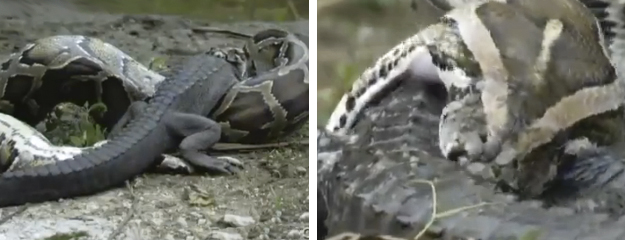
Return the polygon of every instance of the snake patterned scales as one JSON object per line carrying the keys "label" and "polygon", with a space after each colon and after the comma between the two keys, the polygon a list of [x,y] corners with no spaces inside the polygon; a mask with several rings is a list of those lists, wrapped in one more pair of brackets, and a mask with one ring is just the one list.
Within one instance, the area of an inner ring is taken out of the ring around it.
{"label": "snake patterned scales", "polygon": [[[104,102],[108,110],[103,118],[94,118],[96,122],[107,127],[112,127],[125,111],[130,103],[150,97],[165,77],[149,69],[112,45],[96,38],[76,35],[60,35],[40,39],[23,47],[19,52],[12,54],[0,67],[0,111],[7,114],[0,114],[0,170],[5,171],[65,160],[87,149],[52,145],[45,137],[30,126],[38,123],[60,102],[70,102],[77,104]],[[219,106],[210,116],[218,121],[223,127],[221,142],[244,143],[262,143],[288,135],[303,125],[308,117],[308,46],[292,33],[275,29],[267,29],[254,34],[243,48],[230,48],[231,54],[216,48],[210,50],[211,54],[225,58],[240,69],[237,83],[220,102]],[[280,71],[268,71],[275,68]]]}

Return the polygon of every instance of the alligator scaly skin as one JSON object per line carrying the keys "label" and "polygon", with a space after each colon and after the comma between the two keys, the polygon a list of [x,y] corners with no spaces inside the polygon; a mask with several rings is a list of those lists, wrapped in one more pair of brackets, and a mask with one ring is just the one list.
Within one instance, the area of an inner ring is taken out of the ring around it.
{"label": "alligator scaly skin", "polygon": [[[176,149],[183,139],[187,140],[188,136],[197,132],[185,132],[174,125],[181,120],[190,124],[186,125],[188,131],[193,131],[194,124],[205,123],[200,121],[187,121],[203,118],[217,105],[219,100],[236,83],[233,67],[222,59],[205,55],[197,55],[173,69],[172,74],[159,86],[157,91],[142,108],[141,113],[131,119],[122,131],[111,133],[111,138],[104,144],[84,152],[68,160],[36,167],[4,173],[0,176],[0,207],[39,202],[91,194],[116,186],[148,169],[162,153]],[[216,142],[221,131],[215,131],[210,140]]]}
{"label": "alligator scaly skin", "polygon": [[[439,115],[444,102],[442,97],[429,94],[434,88],[416,84],[410,86],[405,81],[400,88],[386,95],[379,104],[367,110],[363,119],[354,126],[359,139],[339,139],[322,133],[318,140],[318,214],[327,214],[324,226],[318,226],[319,230],[327,227],[328,236],[351,232],[367,235],[388,235],[411,239],[420,231],[431,218],[432,204],[432,190],[428,184],[413,182],[417,180],[435,180],[438,213],[448,210],[484,202],[497,203],[466,210],[456,214],[436,220],[425,234],[437,239],[518,239],[534,229],[540,233],[536,239],[547,240],[576,239],[590,240],[597,239],[625,239],[625,217],[618,214],[617,200],[606,203],[601,202],[607,195],[618,200],[625,188],[625,178],[620,174],[624,168],[620,157],[606,153],[604,149],[597,149],[581,154],[579,161],[573,163],[591,165],[588,171],[575,170],[559,176],[561,186],[568,185],[581,195],[561,207],[543,208],[538,201],[514,201],[510,195],[495,192],[495,185],[489,182],[477,181],[463,168],[441,156],[436,144]],[[586,206],[599,205],[596,210],[605,209],[605,213],[592,213]],[[595,176],[604,181],[585,181],[584,176]],[[562,195],[554,191],[551,197],[565,199]],[[595,171],[602,171],[605,175],[597,175]],[[573,165],[569,170],[582,168]]]}

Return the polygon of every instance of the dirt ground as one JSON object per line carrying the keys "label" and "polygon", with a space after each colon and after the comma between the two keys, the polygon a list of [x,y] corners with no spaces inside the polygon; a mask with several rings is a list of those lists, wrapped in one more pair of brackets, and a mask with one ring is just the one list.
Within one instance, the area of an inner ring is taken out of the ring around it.
{"label": "dirt ground", "polygon": [[[57,202],[32,205],[25,208],[13,207],[0,210],[0,240],[53,239],[59,240],[76,239],[181,239],[185,240],[206,239],[308,239],[308,146],[235,154],[246,164],[245,170],[238,175],[224,177],[147,174],[132,182],[129,187],[116,189],[93,196]],[[78,34],[98,37],[113,44],[144,64],[154,57],[180,52],[194,52],[214,46],[241,45],[239,41],[222,34],[193,31],[194,26],[209,26],[215,28],[234,30],[250,34],[268,26],[285,28],[308,36],[308,21],[276,24],[256,22],[220,24],[199,20],[193,21],[176,16],[116,15],[94,12],[86,12],[63,0],[0,0],[0,55],[10,54],[29,42],[42,37],[59,34]],[[308,139],[308,130],[304,128],[298,138]]]}

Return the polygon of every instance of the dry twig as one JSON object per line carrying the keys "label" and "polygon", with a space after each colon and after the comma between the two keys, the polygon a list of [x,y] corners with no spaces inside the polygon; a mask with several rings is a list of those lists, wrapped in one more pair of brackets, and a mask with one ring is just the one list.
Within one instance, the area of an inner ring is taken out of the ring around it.
{"label": "dry twig", "polygon": [[192,31],[196,33],[218,33],[223,34],[230,35],[241,38],[251,38],[252,36],[248,34],[243,33],[230,30],[223,29],[211,27],[200,26],[196,26],[191,28]]}
{"label": "dry twig", "polygon": [[309,145],[308,140],[299,140],[301,141],[278,142],[274,143],[258,144],[249,144],[227,143],[218,143],[213,146],[210,150],[223,151],[253,150],[262,149],[277,148],[281,147],[294,146],[304,146]]}
{"label": "dry twig", "polygon": [[[426,224],[422,230],[412,239],[417,240],[422,237],[433,224],[435,220],[446,217],[465,211],[472,209],[477,208],[488,205],[500,204],[498,203],[490,203],[484,202],[473,205],[452,209],[439,213],[437,211],[437,199],[436,188],[434,182],[429,180],[415,180],[411,182],[417,183],[428,184],[432,191],[432,212],[430,220]],[[404,238],[399,238],[387,235],[365,236],[360,234],[349,232],[345,232],[325,239],[328,240],[359,240],[363,239],[374,240],[409,240]]]}
{"label": "dry twig", "polygon": [[26,205],[19,207],[15,212],[8,214],[8,215],[1,218],[0,219],[0,225],[1,225],[7,222],[12,218],[22,213],[27,209],[28,205]]}
{"label": "dry twig", "polygon": [[131,203],[130,211],[128,214],[124,219],[116,228],[107,239],[109,240],[113,240],[117,238],[121,233],[123,229],[129,222],[134,216],[135,213],[138,200],[134,192],[134,189],[129,181],[126,181],[126,185],[130,193]]}

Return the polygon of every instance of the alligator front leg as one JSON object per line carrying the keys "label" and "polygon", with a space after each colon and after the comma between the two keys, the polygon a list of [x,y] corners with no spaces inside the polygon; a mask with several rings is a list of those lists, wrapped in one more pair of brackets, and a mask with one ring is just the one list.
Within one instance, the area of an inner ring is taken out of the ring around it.
{"label": "alligator front leg", "polygon": [[[183,139],[179,146],[182,158],[191,165],[199,170],[233,174],[237,172],[242,166],[241,161],[235,158],[224,156],[212,157],[200,152],[211,147],[218,142],[221,135],[221,126],[213,120],[200,115],[178,112],[171,112],[164,117],[163,121],[169,133]],[[112,129],[109,135],[111,137],[118,135],[127,124],[144,112],[148,104],[142,101],[138,101],[132,103],[126,112],[120,119]],[[162,156],[155,163],[155,167],[162,163],[167,156]]]}
{"label": "alligator front leg", "polygon": [[193,114],[177,112],[172,112],[163,119],[167,128],[170,133],[183,138],[179,146],[182,157],[194,166],[209,171],[214,171],[222,173],[231,174],[237,173],[243,166],[239,160],[231,157],[212,157],[200,152],[209,148],[219,141],[221,134],[221,126],[216,122],[203,116]]}
{"label": "alligator front leg", "polygon": [[6,114],[13,115],[15,111],[15,107],[10,101],[4,100],[0,100],[0,113],[4,113]]}
{"label": "alligator front leg", "polygon": [[122,132],[121,131],[131,120],[136,118],[139,114],[143,113],[144,109],[149,105],[145,102],[141,101],[137,101],[132,103],[131,103],[127,110],[120,118],[110,131],[107,137],[107,138],[111,138],[116,135],[117,135]]}

